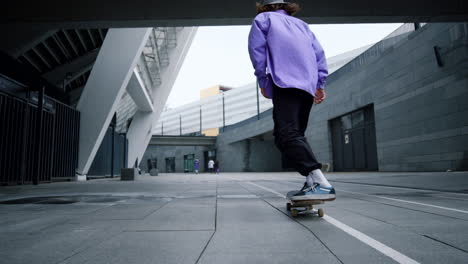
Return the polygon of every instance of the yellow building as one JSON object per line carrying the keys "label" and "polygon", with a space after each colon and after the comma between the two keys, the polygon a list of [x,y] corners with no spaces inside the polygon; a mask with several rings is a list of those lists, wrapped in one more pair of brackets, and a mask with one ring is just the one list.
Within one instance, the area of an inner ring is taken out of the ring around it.
{"label": "yellow building", "polygon": [[200,90],[200,99],[204,99],[209,97],[215,95],[219,94],[221,91],[220,89],[221,87],[220,85],[216,85],[205,89]]}
{"label": "yellow building", "polygon": [[[224,87],[220,85],[216,85],[205,89],[200,90],[200,99],[209,98],[207,97],[213,96],[225,91],[231,90],[231,88]],[[213,128],[211,129],[203,130],[202,133],[203,134],[207,136],[217,136],[219,133],[219,128]]]}

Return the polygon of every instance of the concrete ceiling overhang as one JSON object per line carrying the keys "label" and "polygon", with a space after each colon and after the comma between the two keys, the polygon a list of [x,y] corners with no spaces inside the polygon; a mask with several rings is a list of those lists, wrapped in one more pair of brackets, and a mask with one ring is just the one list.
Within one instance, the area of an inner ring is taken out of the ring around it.
{"label": "concrete ceiling overhang", "polygon": [[[151,0],[123,0],[119,1],[111,0],[76,0],[68,1],[46,0],[39,1],[18,0],[6,2],[0,12],[0,24],[12,24],[30,26],[41,28],[85,28],[94,27],[107,28],[111,27],[180,26],[223,25],[243,25],[250,24],[252,19],[255,15],[255,1],[249,0],[196,0],[163,1]],[[403,0],[382,1],[364,0],[326,0],[324,1],[299,1],[303,9],[298,16],[310,23],[376,23],[399,22],[453,22],[468,21],[468,0],[440,0],[436,1],[418,0],[409,1]]]}

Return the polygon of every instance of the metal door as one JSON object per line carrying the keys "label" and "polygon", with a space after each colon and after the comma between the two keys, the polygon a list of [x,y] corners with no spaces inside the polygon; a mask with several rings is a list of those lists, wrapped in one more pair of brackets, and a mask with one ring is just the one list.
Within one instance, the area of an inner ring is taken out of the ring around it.
{"label": "metal door", "polygon": [[171,158],[167,158],[165,159],[166,165],[166,172],[169,173],[175,172],[175,157],[169,157]]}
{"label": "metal door", "polygon": [[184,155],[184,172],[193,172],[194,170],[194,160],[195,156],[194,154],[190,154],[188,155]]}
{"label": "metal door", "polygon": [[376,147],[375,126],[373,110],[373,106],[371,105],[364,108],[334,119],[330,121],[332,136],[334,167],[335,171],[363,171],[378,170],[378,163]]}

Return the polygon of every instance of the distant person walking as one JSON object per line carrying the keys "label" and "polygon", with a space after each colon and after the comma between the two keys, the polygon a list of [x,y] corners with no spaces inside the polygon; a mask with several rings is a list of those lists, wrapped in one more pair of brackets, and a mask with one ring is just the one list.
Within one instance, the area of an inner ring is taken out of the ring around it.
{"label": "distant person walking", "polygon": [[285,157],[292,162],[296,170],[307,179],[301,190],[293,196],[297,199],[313,199],[332,200],[336,199],[335,190],[324,176],[321,170],[322,166],[316,159],[304,135],[307,128],[310,111],[314,102],[319,105],[327,98],[324,90],[328,71],[324,51],[316,37],[311,31],[307,23],[293,16],[300,10],[299,5],[281,0],[264,0],[257,4],[257,15],[252,24],[248,42],[249,53],[262,94],[266,98],[273,100],[273,112],[275,144]]}
{"label": "distant person walking", "polygon": [[195,159],[194,162],[194,169],[196,174],[198,174],[200,165],[200,161],[197,159]]}
{"label": "distant person walking", "polygon": [[219,165],[219,161],[217,159],[214,164],[214,170],[216,174],[219,174],[220,169]]}
{"label": "distant person walking", "polygon": [[209,160],[208,164],[208,168],[210,172],[210,173],[214,173],[214,166],[215,162],[213,160]]}

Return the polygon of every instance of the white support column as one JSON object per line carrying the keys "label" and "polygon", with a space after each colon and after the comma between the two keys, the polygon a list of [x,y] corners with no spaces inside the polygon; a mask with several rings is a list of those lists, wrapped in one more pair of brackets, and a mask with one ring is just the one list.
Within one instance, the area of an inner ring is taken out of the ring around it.
{"label": "white support column", "polygon": [[137,159],[141,162],[147,147],[152,137],[153,126],[155,126],[163,110],[171,90],[173,86],[194,38],[197,30],[197,28],[184,28],[177,36],[178,46],[169,51],[170,65],[161,72],[162,85],[152,90],[154,112],[150,113],[141,111],[137,112],[133,119],[127,134],[127,137],[129,141],[128,160],[128,167],[132,167]]}
{"label": "white support column", "polygon": [[[151,138],[152,134],[152,130],[153,122],[155,116],[155,112],[146,112],[139,110],[134,116],[131,124],[129,129],[127,133],[128,145],[128,160],[127,167],[133,167],[137,158],[140,163],[147,146],[147,137]],[[140,154],[141,150],[143,150],[143,154]]]}
{"label": "white support column", "polygon": [[79,160],[77,172],[78,176],[78,180],[85,180],[87,174],[111,121],[117,106],[126,88],[137,62],[139,57],[151,31],[151,28],[142,28],[126,29],[110,29],[107,34],[78,104],[77,109],[81,112],[80,131]]}

